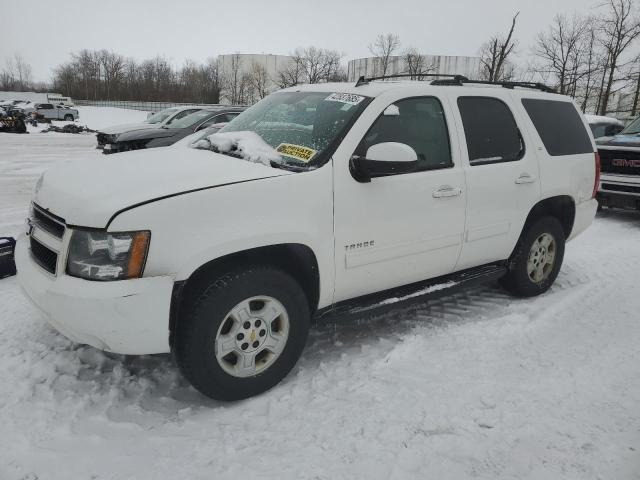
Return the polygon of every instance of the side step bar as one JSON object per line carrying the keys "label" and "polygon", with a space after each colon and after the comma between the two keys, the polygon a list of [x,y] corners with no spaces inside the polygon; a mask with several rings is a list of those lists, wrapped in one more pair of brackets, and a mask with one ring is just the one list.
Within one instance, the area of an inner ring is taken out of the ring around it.
{"label": "side step bar", "polygon": [[315,316],[316,320],[323,320],[328,317],[372,315],[377,315],[394,308],[412,303],[423,302],[427,299],[438,298],[449,295],[463,289],[496,281],[507,273],[506,261],[476,267],[451,274],[355,298],[318,310]]}

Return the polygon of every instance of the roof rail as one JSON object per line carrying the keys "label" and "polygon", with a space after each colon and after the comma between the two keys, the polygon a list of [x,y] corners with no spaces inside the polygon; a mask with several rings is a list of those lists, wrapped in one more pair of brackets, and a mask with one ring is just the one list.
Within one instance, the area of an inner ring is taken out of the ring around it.
{"label": "roof rail", "polygon": [[392,78],[406,78],[411,77],[412,79],[424,77],[430,77],[428,78],[439,77],[432,81],[430,85],[454,85],[461,86],[465,84],[479,84],[496,85],[511,89],[516,87],[536,89],[549,93],[557,93],[554,89],[542,83],[536,82],[506,81],[496,81],[474,80],[469,79],[462,75],[450,74],[419,73],[421,74],[397,74],[366,78],[365,76],[360,76],[355,85],[357,87],[367,84],[371,81]]}
{"label": "roof rail", "polygon": [[367,84],[371,81],[388,79],[393,78],[403,78],[420,79],[424,77],[433,78],[441,78],[443,77],[463,81],[467,81],[468,79],[462,75],[452,74],[419,73],[415,73],[411,74],[395,74],[373,77],[368,78],[364,76],[360,76],[355,85],[357,87]]}

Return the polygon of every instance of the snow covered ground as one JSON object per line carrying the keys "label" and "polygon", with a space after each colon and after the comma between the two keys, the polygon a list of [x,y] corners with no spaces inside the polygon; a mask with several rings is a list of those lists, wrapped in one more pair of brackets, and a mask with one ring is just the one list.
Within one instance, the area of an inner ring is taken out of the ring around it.
{"label": "snow covered ground", "polygon": [[[315,326],[300,363],[283,383],[264,395],[234,404],[221,404],[202,397],[181,378],[170,356],[130,357],[111,355],[68,341],[44,323],[39,312],[24,299],[14,277],[0,281],[0,480],[169,479],[439,479],[640,479],[640,247],[640,214],[607,211],[583,236],[568,245],[565,263],[556,285],[545,296],[528,300],[513,299],[492,285],[407,307],[367,320],[341,319]],[[0,134],[0,235],[21,232],[31,190],[39,174],[53,163],[97,154],[94,135],[44,134],[17,135]]]}

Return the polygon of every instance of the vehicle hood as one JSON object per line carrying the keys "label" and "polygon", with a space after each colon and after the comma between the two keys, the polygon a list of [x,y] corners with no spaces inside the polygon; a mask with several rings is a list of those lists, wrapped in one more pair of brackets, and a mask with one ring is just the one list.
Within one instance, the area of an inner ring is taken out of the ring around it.
{"label": "vehicle hood", "polygon": [[618,146],[623,147],[640,147],[640,134],[636,134],[624,135],[620,134],[612,137],[603,137],[596,139],[597,146],[607,147],[611,146],[612,147]]}
{"label": "vehicle hood", "polygon": [[132,206],[195,190],[218,187],[230,184],[292,174],[291,172],[204,150],[188,148],[178,149],[169,148],[143,150],[105,156],[97,155],[60,164],[45,172],[37,184],[33,201],[41,207],[62,218],[70,225],[99,228],[105,228],[115,213]]}
{"label": "vehicle hood", "polygon": [[151,129],[144,129],[122,133],[117,138],[116,142],[122,142],[142,140],[148,140],[158,138],[164,138],[171,137],[183,132],[185,129],[156,128]]}
{"label": "vehicle hood", "polygon": [[100,129],[99,130],[100,133],[109,134],[118,134],[131,131],[146,129],[156,129],[158,125],[146,123],[132,123],[130,124],[126,124],[118,125]]}

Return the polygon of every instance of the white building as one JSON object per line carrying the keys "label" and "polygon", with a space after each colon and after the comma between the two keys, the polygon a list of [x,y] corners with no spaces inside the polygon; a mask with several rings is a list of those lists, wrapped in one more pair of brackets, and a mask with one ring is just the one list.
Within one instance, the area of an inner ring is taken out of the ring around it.
{"label": "white building", "polygon": [[[478,78],[480,70],[480,57],[454,56],[446,56],[424,55],[424,69],[427,73],[440,74],[447,74],[451,75],[458,74],[471,78]],[[356,81],[360,76],[371,77],[382,75],[380,61],[380,57],[369,57],[351,60],[348,63],[348,81]],[[389,60],[386,74],[388,75],[409,73],[404,56],[392,56]]]}

